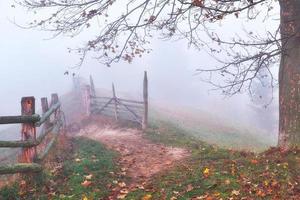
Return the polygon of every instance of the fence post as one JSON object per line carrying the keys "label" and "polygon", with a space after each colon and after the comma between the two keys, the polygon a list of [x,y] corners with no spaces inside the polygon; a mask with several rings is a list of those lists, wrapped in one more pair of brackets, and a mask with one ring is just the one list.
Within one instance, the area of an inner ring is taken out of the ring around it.
{"label": "fence post", "polygon": [[86,112],[87,116],[90,116],[91,110],[91,89],[90,85],[86,85],[85,90],[85,102]]}
{"label": "fence post", "polygon": [[[33,97],[23,97],[21,100],[21,115],[29,116],[35,114],[35,98]],[[31,123],[23,123],[22,126],[21,131],[22,141],[31,140],[36,140],[36,129],[34,123],[30,122]],[[27,163],[31,163],[36,155],[36,147],[33,147],[29,148],[23,148],[21,154],[20,162]]]}
{"label": "fence post", "polygon": [[[51,93],[51,100],[50,107],[55,104],[59,102],[58,95],[57,93],[53,93],[52,95]],[[57,109],[54,114],[54,120],[56,121],[58,118],[58,113],[59,109]]]}
{"label": "fence post", "polygon": [[90,86],[91,90],[91,94],[94,98],[96,95],[96,93],[94,84],[92,76],[90,74]]}
{"label": "fence post", "polygon": [[143,88],[143,92],[144,108],[144,114],[143,119],[142,128],[145,129],[148,127],[148,84],[147,71],[144,72]]}
{"label": "fence post", "polygon": [[[41,102],[42,112],[43,114],[47,112],[49,110],[49,106],[48,102],[47,97],[43,97],[42,99],[41,97]],[[45,127],[48,128],[50,124],[50,122],[48,118],[47,121],[45,123]]]}
{"label": "fence post", "polygon": [[117,108],[118,110],[117,103],[117,99],[114,85],[112,82],[112,89],[114,102],[114,106],[115,118],[116,122],[118,119],[118,111]]}

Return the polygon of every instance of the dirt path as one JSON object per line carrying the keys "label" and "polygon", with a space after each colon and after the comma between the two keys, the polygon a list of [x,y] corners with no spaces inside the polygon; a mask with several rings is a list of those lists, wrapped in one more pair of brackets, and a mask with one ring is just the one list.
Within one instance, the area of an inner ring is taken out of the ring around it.
{"label": "dirt path", "polygon": [[110,126],[99,126],[96,122],[88,125],[77,133],[78,136],[82,136],[99,141],[105,145],[110,149],[114,150],[120,153],[121,157],[118,161],[122,168],[122,170],[126,175],[132,179],[132,184],[134,185],[146,182],[155,174],[159,172],[167,169],[185,158],[189,155],[188,151],[184,149],[178,148],[167,147],[163,145],[153,143],[143,137],[141,131],[134,129],[117,128],[113,128]]}

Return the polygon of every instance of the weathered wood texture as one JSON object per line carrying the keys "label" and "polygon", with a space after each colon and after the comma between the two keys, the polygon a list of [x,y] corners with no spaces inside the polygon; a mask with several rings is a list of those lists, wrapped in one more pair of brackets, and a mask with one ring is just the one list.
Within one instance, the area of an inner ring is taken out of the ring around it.
{"label": "weathered wood texture", "polygon": [[[23,97],[21,101],[21,112],[23,116],[30,116],[34,114],[35,114],[35,98],[33,97]],[[34,125],[34,123],[30,122],[28,123],[23,123],[22,126],[21,131],[22,141],[29,141],[27,140],[35,141],[36,139],[36,129]],[[26,163],[30,163],[32,162],[34,157],[36,154],[36,148],[34,147],[24,147],[22,150],[21,157],[20,155],[19,162]]]}
{"label": "weathered wood texture", "polygon": [[10,165],[6,165],[0,166],[0,174],[10,174],[21,173],[36,172],[40,172],[42,170],[42,166],[40,164],[32,163],[18,163],[20,164]]}
{"label": "weathered wood texture", "polygon": [[112,84],[113,99],[114,103],[114,109],[115,119],[117,122],[118,118],[118,105],[115,89],[114,84]]}
{"label": "weathered wood texture", "polygon": [[21,116],[23,115],[17,116],[0,116],[0,124],[10,124],[27,123],[34,123],[39,121],[40,120],[40,116],[36,114],[28,116]]}
{"label": "weathered wood texture", "polygon": [[31,147],[38,146],[49,133],[53,130],[54,126],[50,127],[46,129],[43,129],[41,134],[38,136],[36,140],[28,139],[30,140],[22,141],[0,141],[0,148],[12,148],[27,147]]}
{"label": "weathered wood texture", "polygon": [[144,108],[144,112],[143,121],[142,128],[145,129],[148,127],[148,82],[147,73],[145,70],[144,74],[143,89]]}
{"label": "weathered wood texture", "polygon": [[[45,115],[49,109],[49,106],[48,101],[46,97],[42,97],[44,98],[41,98],[41,104],[43,116],[45,116]],[[48,127],[50,126],[50,120],[49,118],[45,121],[45,125],[43,126]]]}
{"label": "weathered wood texture", "polygon": [[49,120],[50,116],[55,113],[60,106],[61,106],[60,102],[57,102],[57,103],[51,106],[49,110],[45,113],[43,115],[40,120],[41,121],[39,121],[36,123],[35,124],[36,126],[40,126],[45,122],[48,120]]}
{"label": "weathered wood texture", "polygon": [[96,96],[96,92],[93,79],[91,75],[90,76],[90,84],[91,92],[91,96]]}
{"label": "weathered wood texture", "polygon": [[[23,147],[22,152],[19,161],[21,163],[14,165],[10,165],[0,166],[0,174],[26,173],[29,172],[37,172],[42,170],[42,166],[32,162],[40,161],[46,157],[55,143],[58,137],[61,127],[63,126],[63,122],[60,110],[60,103],[57,94],[52,94],[51,97],[50,109],[48,106],[47,98],[41,98],[43,115],[41,117],[35,114],[35,101],[34,97],[23,97],[21,101],[21,108],[22,116],[10,116],[0,117],[0,122],[2,118],[2,123],[22,123],[22,130],[21,128],[22,140],[20,141],[0,141],[0,147],[10,147],[8,148]],[[45,150],[38,154],[37,153],[36,147],[42,143],[46,137],[52,131],[53,136],[50,142],[46,145]],[[40,135],[36,139],[36,127],[48,122],[48,125],[52,124],[52,126],[44,126]],[[54,115],[54,119],[52,123],[50,123],[50,117]]]}
{"label": "weathered wood texture", "polygon": [[106,97],[96,96],[96,94],[91,94],[91,103],[90,108],[92,114],[99,114],[115,118],[115,120],[121,119],[123,120],[127,120],[139,123],[143,128],[147,128],[148,116],[148,83],[147,74],[145,71],[144,75],[143,88],[143,101],[139,101],[121,98],[117,98],[115,87],[112,83],[112,97]]}

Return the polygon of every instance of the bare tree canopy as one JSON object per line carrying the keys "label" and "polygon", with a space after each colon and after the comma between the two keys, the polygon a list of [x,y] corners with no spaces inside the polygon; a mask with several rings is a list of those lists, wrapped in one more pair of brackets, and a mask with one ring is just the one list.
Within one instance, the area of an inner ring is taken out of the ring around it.
{"label": "bare tree canopy", "polygon": [[[98,51],[98,59],[108,65],[121,59],[131,62],[137,56],[150,51],[149,46],[152,37],[156,36],[165,39],[173,38],[178,39],[186,39],[190,45],[200,50],[204,50],[221,64],[214,68],[199,69],[199,72],[212,72],[216,71],[222,76],[226,77],[224,83],[219,85],[208,79],[208,81],[228,95],[238,93],[244,88],[251,90],[251,83],[254,78],[258,78],[257,73],[261,68],[267,68],[278,61],[281,50],[279,31],[274,33],[270,32],[263,36],[256,35],[253,31],[245,31],[246,38],[237,36],[231,40],[222,37],[215,31],[209,28],[211,23],[223,20],[231,15],[235,18],[245,18],[253,20],[260,16],[267,17],[274,7],[273,0],[180,0],[145,0],[141,1],[129,0],[125,2],[109,0],[25,0],[18,3],[35,12],[40,12],[44,9],[48,10],[49,15],[40,20],[36,19],[30,23],[30,28],[39,27],[44,30],[53,31],[54,35],[67,34],[73,37],[84,31],[88,31],[91,26],[96,26],[98,35],[86,42],[85,46],[77,50],[81,55],[81,62],[89,51]],[[271,71],[269,75],[273,77]]]}
{"label": "bare tree canopy", "polygon": [[[53,32],[55,36],[62,34],[66,34],[73,37],[83,32],[95,27],[96,33],[95,37],[90,39],[83,47],[76,49],[81,55],[81,65],[88,52],[93,51],[97,52],[99,61],[108,65],[123,59],[129,62],[145,53],[150,51],[149,43],[154,36],[163,39],[186,39],[189,45],[197,49],[205,51],[218,61],[218,65],[210,67],[199,68],[198,73],[208,73],[207,80],[226,95],[231,95],[245,91],[252,92],[251,86],[255,79],[262,79],[259,72],[263,69],[271,79],[270,84],[272,88],[277,84],[277,79],[273,74],[271,67],[280,62],[279,82],[280,92],[280,144],[285,147],[291,138],[287,135],[293,135],[299,145],[300,114],[296,112],[291,113],[289,110],[300,106],[298,98],[300,91],[300,84],[298,80],[300,76],[300,61],[297,55],[300,41],[299,37],[300,27],[299,20],[300,14],[300,1],[296,0],[144,0],[140,1],[134,0],[119,1],[109,0],[17,0],[18,4],[36,13],[43,13],[43,19],[35,20],[29,24],[29,28],[39,28]],[[268,31],[262,34],[252,30],[243,30],[243,34],[237,35],[233,32],[231,36],[225,35],[218,31],[223,27],[217,27],[216,22],[222,23],[226,19],[232,23],[241,20],[245,22],[256,20],[266,20],[274,16],[278,18],[278,28]],[[274,8],[279,6],[280,10]]]}

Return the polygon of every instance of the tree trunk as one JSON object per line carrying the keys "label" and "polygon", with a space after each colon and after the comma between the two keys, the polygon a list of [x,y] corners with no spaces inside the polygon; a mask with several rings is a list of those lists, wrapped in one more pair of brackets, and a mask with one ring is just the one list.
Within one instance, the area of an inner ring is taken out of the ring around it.
{"label": "tree trunk", "polygon": [[281,12],[280,10],[281,22],[280,29],[282,41],[282,51],[279,75],[279,136],[278,145],[284,149],[294,146],[300,146],[300,76],[300,0],[279,0],[280,4]]}

